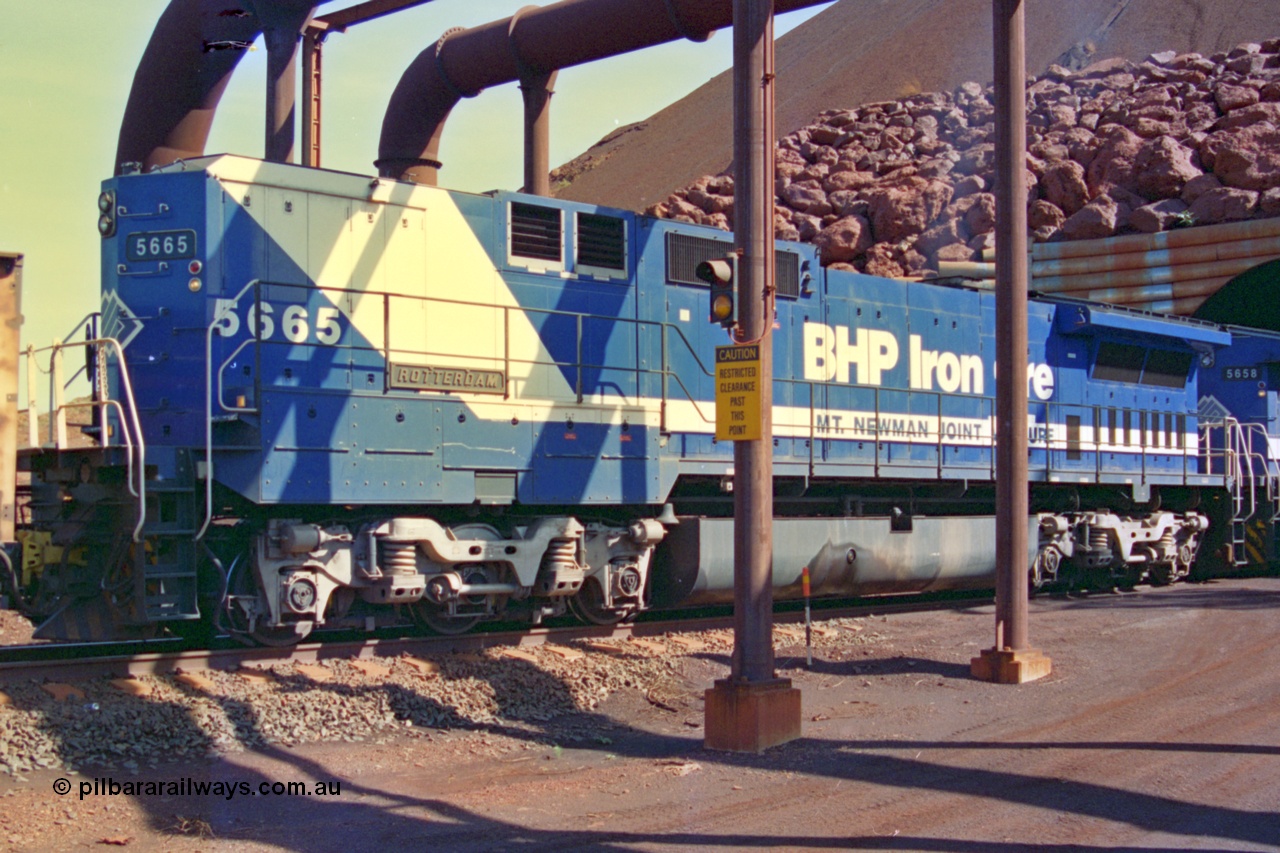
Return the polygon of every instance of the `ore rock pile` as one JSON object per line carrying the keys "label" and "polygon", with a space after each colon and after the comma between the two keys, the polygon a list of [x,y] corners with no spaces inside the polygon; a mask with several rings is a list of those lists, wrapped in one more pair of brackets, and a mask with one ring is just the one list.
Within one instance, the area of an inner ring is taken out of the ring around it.
{"label": "ore rock pile", "polygon": [[[1159,53],[1138,65],[1123,59],[1103,60],[1077,71],[1054,65],[1042,77],[1029,79],[1027,101],[1029,230],[1034,241],[1076,240],[1280,215],[1280,38],[1214,55]],[[965,82],[952,93],[926,93],[852,109],[825,111],[811,124],[779,140],[776,155],[775,232],[778,238],[816,243],[823,265],[889,277],[930,275],[940,261],[974,260],[994,245],[994,96],[992,88]],[[645,211],[653,216],[732,229],[733,177],[706,176]]]}

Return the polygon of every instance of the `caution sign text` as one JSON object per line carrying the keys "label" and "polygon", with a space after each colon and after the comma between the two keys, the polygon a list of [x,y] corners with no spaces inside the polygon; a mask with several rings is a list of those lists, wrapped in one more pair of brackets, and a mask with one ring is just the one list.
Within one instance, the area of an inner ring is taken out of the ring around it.
{"label": "caution sign text", "polygon": [[761,440],[761,365],[758,345],[717,346],[715,364],[716,439],[732,441]]}

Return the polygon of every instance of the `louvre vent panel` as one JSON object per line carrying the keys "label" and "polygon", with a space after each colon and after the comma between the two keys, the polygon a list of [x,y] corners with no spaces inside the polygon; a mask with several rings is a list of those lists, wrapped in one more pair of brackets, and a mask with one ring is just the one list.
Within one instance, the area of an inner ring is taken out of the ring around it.
{"label": "louvre vent panel", "polygon": [[786,251],[777,251],[775,255],[776,285],[777,296],[788,298],[798,298],[800,294],[800,257],[798,253]]}
{"label": "louvre vent panel", "polygon": [[704,261],[725,257],[733,252],[733,245],[731,241],[711,239],[670,232],[666,235],[667,265],[667,281],[674,283],[697,285],[707,285],[695,275],[696,267]]}
{"label": "louvre vent panel", "polygon": [[[674,283],[698,285],[706,285],[695,274],[697,265],[705,261],[725,257],[733,252],[733,244],[729,241],[698,237],[675,233],[667,233],[667,280]],[[800,294],[800,254],[788,251],[776,251],[775,256],[776,285],[778,295],[785,298],[797,298]]]}
{"label": "louvre vent panel", "polygon": [[559,209],[543,207],[512,201],[510,210],[511,256],[558,262],[562,260],[561,218]]}
{"label": "louvre vent panel", "polygon": [[626,270],[626,237],[624,220],[616,217],[592,214],[577,214],[577,265],[617,270]]}

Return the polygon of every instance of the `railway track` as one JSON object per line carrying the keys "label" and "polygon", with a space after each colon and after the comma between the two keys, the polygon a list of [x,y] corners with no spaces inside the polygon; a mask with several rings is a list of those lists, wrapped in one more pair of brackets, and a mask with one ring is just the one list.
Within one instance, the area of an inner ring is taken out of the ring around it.
{"label": "railway track", "polygon": [[[0,649],[0,684],[30,679],[73,680],[235,669],[239,667],[289,663],[317,663],[329,660],[477,652],[494,647],[534,647],[549,644],[656,637],[675,631],[686,632],[733,629],[732,613],[704,616],[650,619],[612,627],[573,626],[472,633],[448,636],[413,636],[303,643],[289,648],[225,646],[207,649],[167,649],[163,646],[183,642],[175,638],[126,643],[48,644],[16,646]],[[934,595],[909,595],[886,597],[853,605],[831,606],[824,602],[814,607],[813,621],[960,608],[991,603],[991,594],[957,596],[954,592]],[[789,603],[773,616],[775,625],[803,625],[804,613]]]}

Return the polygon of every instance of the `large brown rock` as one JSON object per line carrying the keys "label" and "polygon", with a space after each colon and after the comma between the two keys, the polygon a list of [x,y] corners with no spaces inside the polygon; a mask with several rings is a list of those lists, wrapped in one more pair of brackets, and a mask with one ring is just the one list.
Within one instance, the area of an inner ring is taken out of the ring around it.
{"label": "large brown rock", "polygon": [[1085,178],[1085,169],[1075,160],[1064,160],[1048,166],[1040,182],[1041,194],[1045,200],[1069,215],[1075,213],[1086,204],[1090,197]]}
{"label": "large brown rock", "polygon": [[1280,127],[1265,123],[1213,133],[1201,148],[1212,152],[1213,172],[1226,186],[1257,191],[1263,191],[1280,185]]}
{"label": "large brown rock", "polygon": [[1045,228],[1055,231],[1060,228],[1066,219],[1065,213],[1056,205],[1046,200],[1041,199],[1032,203],[1028,211],[1028,226],[1033,230]]}
{"label": "large brown rock", "polygon": [[1228,186],[1210,190],[1200,195],[1187,211],[1196,225],[1205,225],[1251,218],[1257,207],[1260,193]]}
{"label": "large brown rock", "polygon": [[1228,113],[1218,120],[1215,129],[1222,130],[1252,126],[1262,123],[1266,123],[1276,126],[1280,126],[1280,103],[1268,101],[1239,108]]}
{"label": "large brown rock", "polygon": [[833,193],[842,190],[859,190],[873,185],[877,180],[875,175],[869,172],[864,172],[853,169],[846,169],[838,171],[832,171],[823,182],[823,187],[826,192]]}
{"label": "large brown rock", "polygon": [[889,243],[877,243],[867,250],[864,269],[867,274],[891,278],[901,278],[905,273],[905,269],[898,261],[894,248]]}
{"label": "large brown rock", "polygon": [[1130,212],[1127,207],[1119,204],[1107,196],[1100,196],[1066,219],[1059,230],[1063,238],[1067,240],[1095,239],[1113,236],[1127,219]]}
{"label": "large brown rock", "polygon": [[939,262],[947,261],[954,262],[974,260],[975,252],[969,245],[961,243],[947,245],[937,249],[933,256],[933,263],[935,266]]}
{"label": "large brown rock", "polygon": [[972,201],[965,213],[964,222],[969,235],[977,235],[993,231],[996,223],[996,197],[989,193],[981,193],[967,198],[966,201]]}
{"label": "large brown rock", "polygon": [[1173,198],[1160,200],[1133,210],[1128,223],[1136,230],[1143,233],[1153,233],[1171,228],[1181,220],[1188,209],[1188,205],[1180,199]]}
{"label": "large brown rock", "polygon": [[971,235],[967,231],[963,219],[955,216],[945,216],[940,222],[922,233],[916,241],[915,246],[916,250],[927,257],[936,257],[940,249],[946,246],[957,244],[966,244]]}
{"label": "large brown rock", "polygon": [[1132,183],[1134,176],[1134,162],[1144,143],[1143,139],[1128,128],[1118,125],[1110,125],[1099,129],[1097,136],[1101,144],[1087,170],[1086,179],[1091,198],[1102,195],[1115,186],[1122,186]]}
{"label": "large brown rock", "polygon": [[783,201],[791,208],[810,215],[821,216],[832,212],[832,208],[821,185],[816,185],[816,180],[802,183],[793,183],[786,187],[780,195]]}
{"label": "large brown rock", "polygon": [[1143,145],[1134,162],[1135,183],[1134,188],[1136,192],[1151,201],[1178,197],[1186,182],[1202,174],[1202,170],[1193,161],[1197,158],[1197,154],[1170,136],[1161,136]]}
{"label": "large brown rock", "polygon": [[828,201],[832,205],[834,213],[838,218],[855,214],[867,216],[869,209],[869,202],[858,193],[851,190],[838,190],[828,195]]}
{"label": "large brown rock", "polygon": [[1260,195],[1258,209],[1263,216],[1270,217],[1280,216],[1280,187],[1267,190]]}
{"label": "large brown rock", "polygon": [[728,196],[710,193],[704,188],[695,187],[688,190],[687,197],[688,202],[699,207],[707,214],[723,213],[732,209],[734,202],[732,195]]}
{"label": "large brown rock", "polygon": [[895,243],[922,233],[951,201],[952,189],[949,183],[912,176],[888,182],[865,193],[870,205],[869,210],[873,232],[877,242]]}
{"label": "large brown rock", "polygon": [[1203,174],[1188,181],[1181,192],[1180,199],[1188,206],[1194,203],[1199,196],[1210,190],[1219,188],[1223,185],[1220,180],[1212,174]]}
{"label": "large brown rock", "polygon": [[855,215],[842,218],[824,228],[812,240],[819,250],[821,261],[824,265],[839,261],[849,262],[862,256],[872,246],[871,225],[864,217]]}
{"label": "large brown rock", "polygon": [[1256,88],[1228,83],[1222,83],[1215,88],[1214,93],[1215,102],[1220,110],[1225,113],[1258,103],[1260,99],[1259,92]]}

